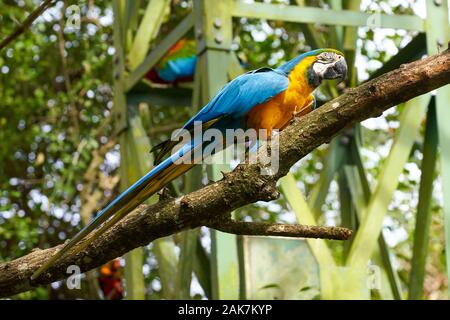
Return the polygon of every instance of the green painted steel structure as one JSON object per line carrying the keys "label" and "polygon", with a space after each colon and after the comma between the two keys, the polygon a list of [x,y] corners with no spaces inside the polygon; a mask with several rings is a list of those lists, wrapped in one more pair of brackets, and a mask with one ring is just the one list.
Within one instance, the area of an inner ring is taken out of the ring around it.
{"label": "green painted steel structure", "polygon": [[[137,13],[142,1],[113,0],[114,17],[115,69],[115,128],[120,137],[122,160],[123,188],[151,167],[148,152],[150,141],[135,110],[140,102],[171,107],[192,105],[194,111],[209,100],[227,81],[243,72],[231,48],[233,17],[243,17],[285,21],[299,23],[309,45],[314,48],[324,46],[323,40],[314,32],[316,23],[332,26],[328,45],[344,50],[350,65],[354,65],[358,27],[367,26],[415,31],[419,34],[396,55],[371,76],[376,77],[426,53],[433,54],[449,41],[450,34],[447,1],[427,1],[428,18],[422,19],[413,15],[372,14],[360,12],[360,0],[328,0],[329,9],[305,6],[309,1],[297,0],[297,5],[286,5],[262,3],[248,3],[232,0],[211,1],[205,0],[194,0],[193,10],[157,45],[150,49],[151,41],[157,33],[166,7],[170,1],[149,0],[142,21],[137,21]],[[315,258],[320,276],[320,298],[363,299],[370,297],[368,268],[377,265],[380,271],[381,288],[377,288],[382,299],[423,298],[424,271],[430,214],[430,200],[436,162],[440,159],[444,198],[446,245],[450,247],[450,128],[444,121],[450,118],[450,87],[446,86],[438,90],[435,99],[428,94],[406,102],[389,156],[383,165],[374,188],[370,188],[359,151],[361,130],[358,126],[332,141],[318,182],[306,201],[291,174],[281,180],[280,188],[290,208],[295,214],[299,223],[316,224],[332,180],[337,179],[340,191],[341,215],[344,224],[356,230],[356,236],[344,247],[345,263],[339,266],[325,240],[297,240],[300,246],[307,244]],[[261,279],[247,267],[258,262],[257,257],[251,255],[251,241],[211,230],[211,254],[207,253],[201,245],[198,230],[183,233],[179,239],[180,255],[175,254],[175,243],[171,237],[153,243],[153,250],[158,261],[163,298],[189,298],[190,276],[194,273],[208,298],[225,299],[248,298],[265,295],[249,289],[250,283],[261,283]],[[428,114],[424,144],[421,189],[417,218],[419,223],[415,233],[414,257],[409,288],[402,288],[381,230],[399,176],[408,158],[428,107]],[[193,88],[154,89],[142,84],[140,80],[164,55],[168,49],[193,29],[196,38],[198,61]],[[143,254],[140,249],[127,255],[127,297],[132,298],[143,298],[142,264]],[[199,187],[200,171],[187,175],[185,192]],[[210,180],[221,179],[221,172],[229,169],[222,166],[213,166],[207,170]],[[358,82],[355,70],[351,68],[349,82],[354,87]],[[333,86],[326,89],[333,97],[338,94]],[[447,250],[447,268],[450,275],[450,250]],[[138,30],[133,38],[131,28]],[[264,247],[271,247],[270,240]],[[440,158],[436,155],[440,147]]]}

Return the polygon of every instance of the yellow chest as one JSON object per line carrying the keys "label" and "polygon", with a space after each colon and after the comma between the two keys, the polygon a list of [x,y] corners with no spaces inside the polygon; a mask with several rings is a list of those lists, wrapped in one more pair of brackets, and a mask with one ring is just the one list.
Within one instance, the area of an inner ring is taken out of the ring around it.
{"label": "yellow chest", "polygon": [[289,86],[285,91],[277,95],[265,103],[256,106],[248,113],[247,122],[247,126],[256,129],[267,129],[271,131],[273,129],[282,129],[292,118],[297,111],[300,110],[311,101],[310,96],[314,89],[308,83],[304,75],[306,74],[306,69],[311,63],[311,61],[304,61],[295,67],[289,76]]}

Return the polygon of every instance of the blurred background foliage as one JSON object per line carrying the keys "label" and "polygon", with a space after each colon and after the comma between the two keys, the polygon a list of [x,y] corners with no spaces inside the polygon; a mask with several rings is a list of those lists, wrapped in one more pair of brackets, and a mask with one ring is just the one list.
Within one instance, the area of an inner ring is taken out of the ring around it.
{"label": "blurred background foliage", "polygon": [[[30,252],[35,247],[46,248],[60,243],[75,233],[84,221],[88,221],[98,208],[110,201],[118,192],[119,147],[113,133],[111,120],[112,98],[112,61],[114,53],[112,34],[112,14],[111,1],[97,0],[59,2],[32,25],[29,31],[0,52],[0,224],[0,262],[11,260]],[[233,33],[233,48],[249,70],[266,65],[275,66],[302,52],[310,49],[298,24],[242,18],[234,20]],[[412,253],[412,235],[414,231],[422,155],[420,139],[416,144],[400,179],[400,184],[389,206],[389,216],[385,219],[384,232],[394,257],[394,263],[403,284],[407,285]],[[415,34],[401,30],[378,33],[366,28],[359,28],[356,61],[359,81],[363,81],[411,40]],[[446,299],[447,282],[445,272],[442,200],[438,176],[433,197],[429,251],[425,282],[425,297],[429,299]],[[398,126],[399,111],[396,107],[379,118],[363,122],[363,141],[361,150],[369,181],[373,185],[392,144],[393,132]],[[190,108],[172,108],[152,106],[145,124],[154,144],[168,138],[170,133],[167,129],[185,122],[191,112]],[[237,218],[256,221],[295,222],[295,218],[282,197],[277,201],[250,205],[236,211]],[[308,195],[318,180],[328,145],[324,145],[300,161],[292,170],[303,193]],[[36,7],[39,1],[27,0],[3,0],[0,9],[0,38],[5,37]],[[424,1],[392,1],[362,0],[361,9],[368,12],[401,13],[419,14]],[[17,299],[75,298],[92,297],[84,285],[81,292],[70,292],[58,282],[50,286],[17,295]],[[150,244],[145,251],[146,260],[144,266],[146,298],[157,299],[162,296],[157,263]],[[318,224],[341,225],[338,184],[332,181]],[[192,1],[173,0],[155,44],[192,9]],[[81,30],[72,30],[66,26],[65,8],[74,2],[81,8]],[[316,25],[317,34],[327,43],[330,28]],[[328,241],[338,259],[342,252],[342,243]],[[209,232],[202,229],[202,243],[208,253]],[[193,285],[192,298],[201,298],[204,292]],[[327,7],[327,1],[308,1],[308,5]],[[324,90],[319,93],[320,100],[330,100],[330,95]],[[295,1],[271,1],[294,4]],[[138,13],[144,15],[144,6]]]}

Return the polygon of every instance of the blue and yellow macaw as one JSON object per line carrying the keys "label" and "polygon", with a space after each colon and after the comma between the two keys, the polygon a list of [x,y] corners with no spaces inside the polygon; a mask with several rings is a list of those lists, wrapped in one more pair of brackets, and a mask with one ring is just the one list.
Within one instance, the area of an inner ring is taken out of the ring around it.
{"label": "blue and yellow macaw", "polygon": [[[345,79],[347,71],[347,65],[342,53],[333,49],[318,49],[300,55],[275,69],[267,67],[248,72],[236,78],[230,82],[204,107],[184,125],[183,129],[192,130],[195,122],[201,121],[203,125],[202,129],[213,128],[218,129],[223,132],[227,129],[266,129],[269,135],[273,129],[283,129],[294,116],[305,114],[315,109],[315,101],[312,93],[321,83],[325,79]],[[170,141],[165,142],[158,146],[160,150],[155,162],[160,162],[153,169],[126,190],[99,212],[95,219],[74,236],[65,246],[46,262],[33,274],[32,279],[36,278],[50,267],[57,260],[93,231],[99,228],[94,235],[84,243],[83,247],[102,234],[149,197],[163,188],[167,184],[193,167],[195,163],[179,163],[179,159],[199,148],[205,148],[199,142],[194,139],[183,146],[177,151],[161,162],[162,156],[170,151],[172,146],[177,143]]]}
{"label": "blue and yellow macaw", "polygon": [[[165,84],[177,86],[178,84],[193,81],[197,61],[196,46],[195,40],[187,39],[183,38],[175,43],[155,66],[146,73],[145,78],[146,79],[154,83],[161,84]],[[245,57],[237,56],[238,59],[242,67],[246,67],[247,65]]]}
{"label": "blue and yellow macaw", "polygon": [[162,59],[158,62],[156,66],[149,71],[145,76],[145,78],[155,83],[166,84],[173,84],[177,85],[179,83],[192,81],[194,76],[197,59],[196,50],[196,45],[195,40],[181,39],[172,46]]}

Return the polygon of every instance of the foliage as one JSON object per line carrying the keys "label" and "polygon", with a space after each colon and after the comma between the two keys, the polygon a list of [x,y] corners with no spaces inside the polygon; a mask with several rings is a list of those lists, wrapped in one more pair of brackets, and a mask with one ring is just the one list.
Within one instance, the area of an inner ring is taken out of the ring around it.
{"label": "foliage", "polygon": [[[92,160],[92,152],[109,141],[110,125],[106,123],[112,106],[111,93],[111,23],[102,23],[99,18],[111,14],[106,1],[96,1],[96,7],[82,6],[82,12],[93,19],[81,24],[81,29],[72,31],[66,28],[64,33],[59,32],[66,18],[62,16],[63,3],[59,2],[32,25],[30,31],[23,35],[0,53],[0,95],[2,103],[0,110],[0,139],[4,142],[0,151],[0,259],[7,260],[18,257],[38,246],[42,248],[52,246],[67,238],[80,223],[79,213],[81,204],[80,193],[85,182],[83,175]],[[36,1],[8,1],[2,6],[0,35],[6,35],[35,7]],[[114,174],[115,166],[104,165],[104,174]],[[72,86],[66,87],[68,79]],[[99,128],[105,123],[102,133]]]}

